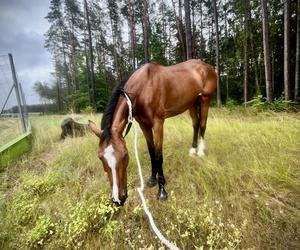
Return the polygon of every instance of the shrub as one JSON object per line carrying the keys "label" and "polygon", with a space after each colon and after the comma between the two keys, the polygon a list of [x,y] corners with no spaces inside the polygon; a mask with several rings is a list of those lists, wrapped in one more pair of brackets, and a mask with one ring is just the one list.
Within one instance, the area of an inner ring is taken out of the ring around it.
{"label": "shrub", "polygon": [[226,100],[226,107],[230,109],[231,109],[237,106],[237,102],[233,99],[229,98]]}
{"label": "shrub", "polygon": [[80,113],[89,114],[95,113],[95,112],[94,108],[90,106],[86,106],[86,107],[80,110]]}
{"label": "shrub", "polygon": [[265,97],[261,96],[263,95],[258,95],[251,100],[246,103],[246,105],[251,107],[258,111],[266,111],[270,110],[276,112],[280,112],[285,111],[289,112],[290,111],[295,111],[297,110],[296,103],[291,101],[285,101],[283,96],[279,97],[280,98],[275,98],[273,102],[268,102]]}
{"label": "shrub", "polygon": [[27,177],[25,181],[24,182],[23,187],[24,191],[31,193],[36,196],[41,196],[46,194],[52,191],[66,181],[66,180],[61,179],[63,178],[57,174],[53,173],[38,178],[31,176]]}
{"label": "shrub", "polygon": [[61,236],[62,243],[65,244],[65,247],[75,249],[73,248],[80,249],[84,244],[88,234],[92,232],[102,232],[105,237],[111,238],[113,234],[117,228],[117,223],[112,219],[117,210],[117,209],[114,205],[110,203],[108,198],[105,194],[96,200],[92,199],[85,202],[78,203],[74,208],[65,224],[63,232]]}
{"label": "shrub", "polygon": [[[177,238],[177,242],[181,242],[183,248],[189,249],[194,248],[200,249],[207,246],[210,249],[223,249],[227,248],[232,249],[238,248],[243,238],[243,233],[242,233],[247,225],[247,221],[245,220],[239,225],[237,225],[229,219],[226,219],[223,213],[223,206],[219,201],[215,201],[214,204],[208,205],[204,204],[196,209],[183,208],[179,208],[176,204],[171,206],[171,211],[174,217],[170,222],[166,220],[167,228],[169,228],[166,235],[171,235],[172,238]],[[175,200],[175,197],[171,198]]]}
{"label": "shrub", "polygon": [[54,232],[54,223],[52,223],[50,218],[45,215],[41,215],[38,219],[34,228],[30,230],[27,234],[26,245],[31,248],[37,248],[43,246],[46,241]]}
{"label": "shrub", "polygon": [[6,210],[9,211],[8,216],[8,221],[10,224],[10,226],[17,227],[28,225],[29,225],[35,222],[37,214],[38,208],[38,198],[33,196],[31,193],[20,191],[13,197],[7,205]]}

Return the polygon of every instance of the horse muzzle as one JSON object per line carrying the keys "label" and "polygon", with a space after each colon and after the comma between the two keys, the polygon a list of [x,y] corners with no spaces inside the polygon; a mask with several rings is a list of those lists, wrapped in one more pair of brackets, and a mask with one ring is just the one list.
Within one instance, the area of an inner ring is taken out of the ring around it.
{"label": "horse muzzle", "polygon": [[123,190],[119,196],[119,201],[117,201],[112,197],[111,199],[113,203],[117,206],[123,206],[128,196],[127,193],[127,187],[124,191]]}

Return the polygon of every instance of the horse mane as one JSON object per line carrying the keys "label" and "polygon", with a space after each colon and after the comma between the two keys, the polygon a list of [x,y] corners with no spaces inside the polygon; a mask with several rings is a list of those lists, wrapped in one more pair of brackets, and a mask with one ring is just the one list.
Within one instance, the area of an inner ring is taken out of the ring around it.
{"label": "horse mane", "polygon": [[111,96],[110,100],[107,105],[101,121],[101,128],[103,131],[101,137],[101,141],[102,141],[111,137],[111,128],[113,120],[113,116],[118,102],[120,96],[125,85],[128,80],[128,79],[124,80],[114,89],[114,90]]}

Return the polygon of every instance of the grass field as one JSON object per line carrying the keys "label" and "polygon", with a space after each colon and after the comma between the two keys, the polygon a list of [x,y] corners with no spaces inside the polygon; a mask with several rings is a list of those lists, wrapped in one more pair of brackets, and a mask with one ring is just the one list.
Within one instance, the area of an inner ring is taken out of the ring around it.
{"label": "grass field", "polygon": [[[145,190],[145,195],[158,226],[167,237],[182,249],[299,249],[300,243],[300,113],[286,113],[256,112],[249,110],[241,110],[211,109],[206,134],[207,155],[202,159],[189,157],[188,153],[191,143],[192,134],[191,121],[186,114],[167,120],[165,124],[164,147],[164,168],[169,196],[167,202],[158,202],[156,198],[157,188]],[[100,161],[97,157],[98,139],[91,134],[81,138],[67,139],[63,142],[59,140],[61,116],[44,116],[32,118],[31,122],[33,129],[33,147],[31,152],[9,167],[0,174],[0,249],[163,249],[153,234],[143,211],[136,188],[139,183],[133,151],[133,131],[126,139],[131,158],[128,173],[129,197],[124,207],[117,208],[109,202],[110,190]],[[139,136],[139,153],[143,168],[144,180],[148,177],[150,170],[150,162],[144,139]],[[79,122],[84,122],[90,119],[100,124],[100,115],[77,116]]]}
{"label": "grass field", "polygon": [[0,118],[0,147],[4,145],[10,141],[15,138],[22,133],[20,128],[19,127],[19,119],[17,118]]}

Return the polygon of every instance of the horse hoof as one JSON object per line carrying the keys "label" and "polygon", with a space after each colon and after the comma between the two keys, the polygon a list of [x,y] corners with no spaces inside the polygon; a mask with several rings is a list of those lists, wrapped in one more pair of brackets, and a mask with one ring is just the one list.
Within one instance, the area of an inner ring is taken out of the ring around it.
{"label": "horse hoof", "polygon": [[157,178],[152,176],[150,176],[147,182],[147,186],[150,187],[154,187],[157,183]]}
{"label": "horse hoof", "polygon": [[194,148],[192,147],[189,151],[189,156],[191,157],[195,156],[197,152],[196,153],[196,148]]}
{"label": "horse hoof", "polygon": [[164,188],[161,188],[158,193],[157,195],[157,199],[161,201],[163,201],[167,200],[168,196],[168,194],[165,190]]}
{"label": "horse hoof", "polygon": [[199,156],[197,157],[203,158],[205,155],[204,151],[198,151],[197,155]]}

